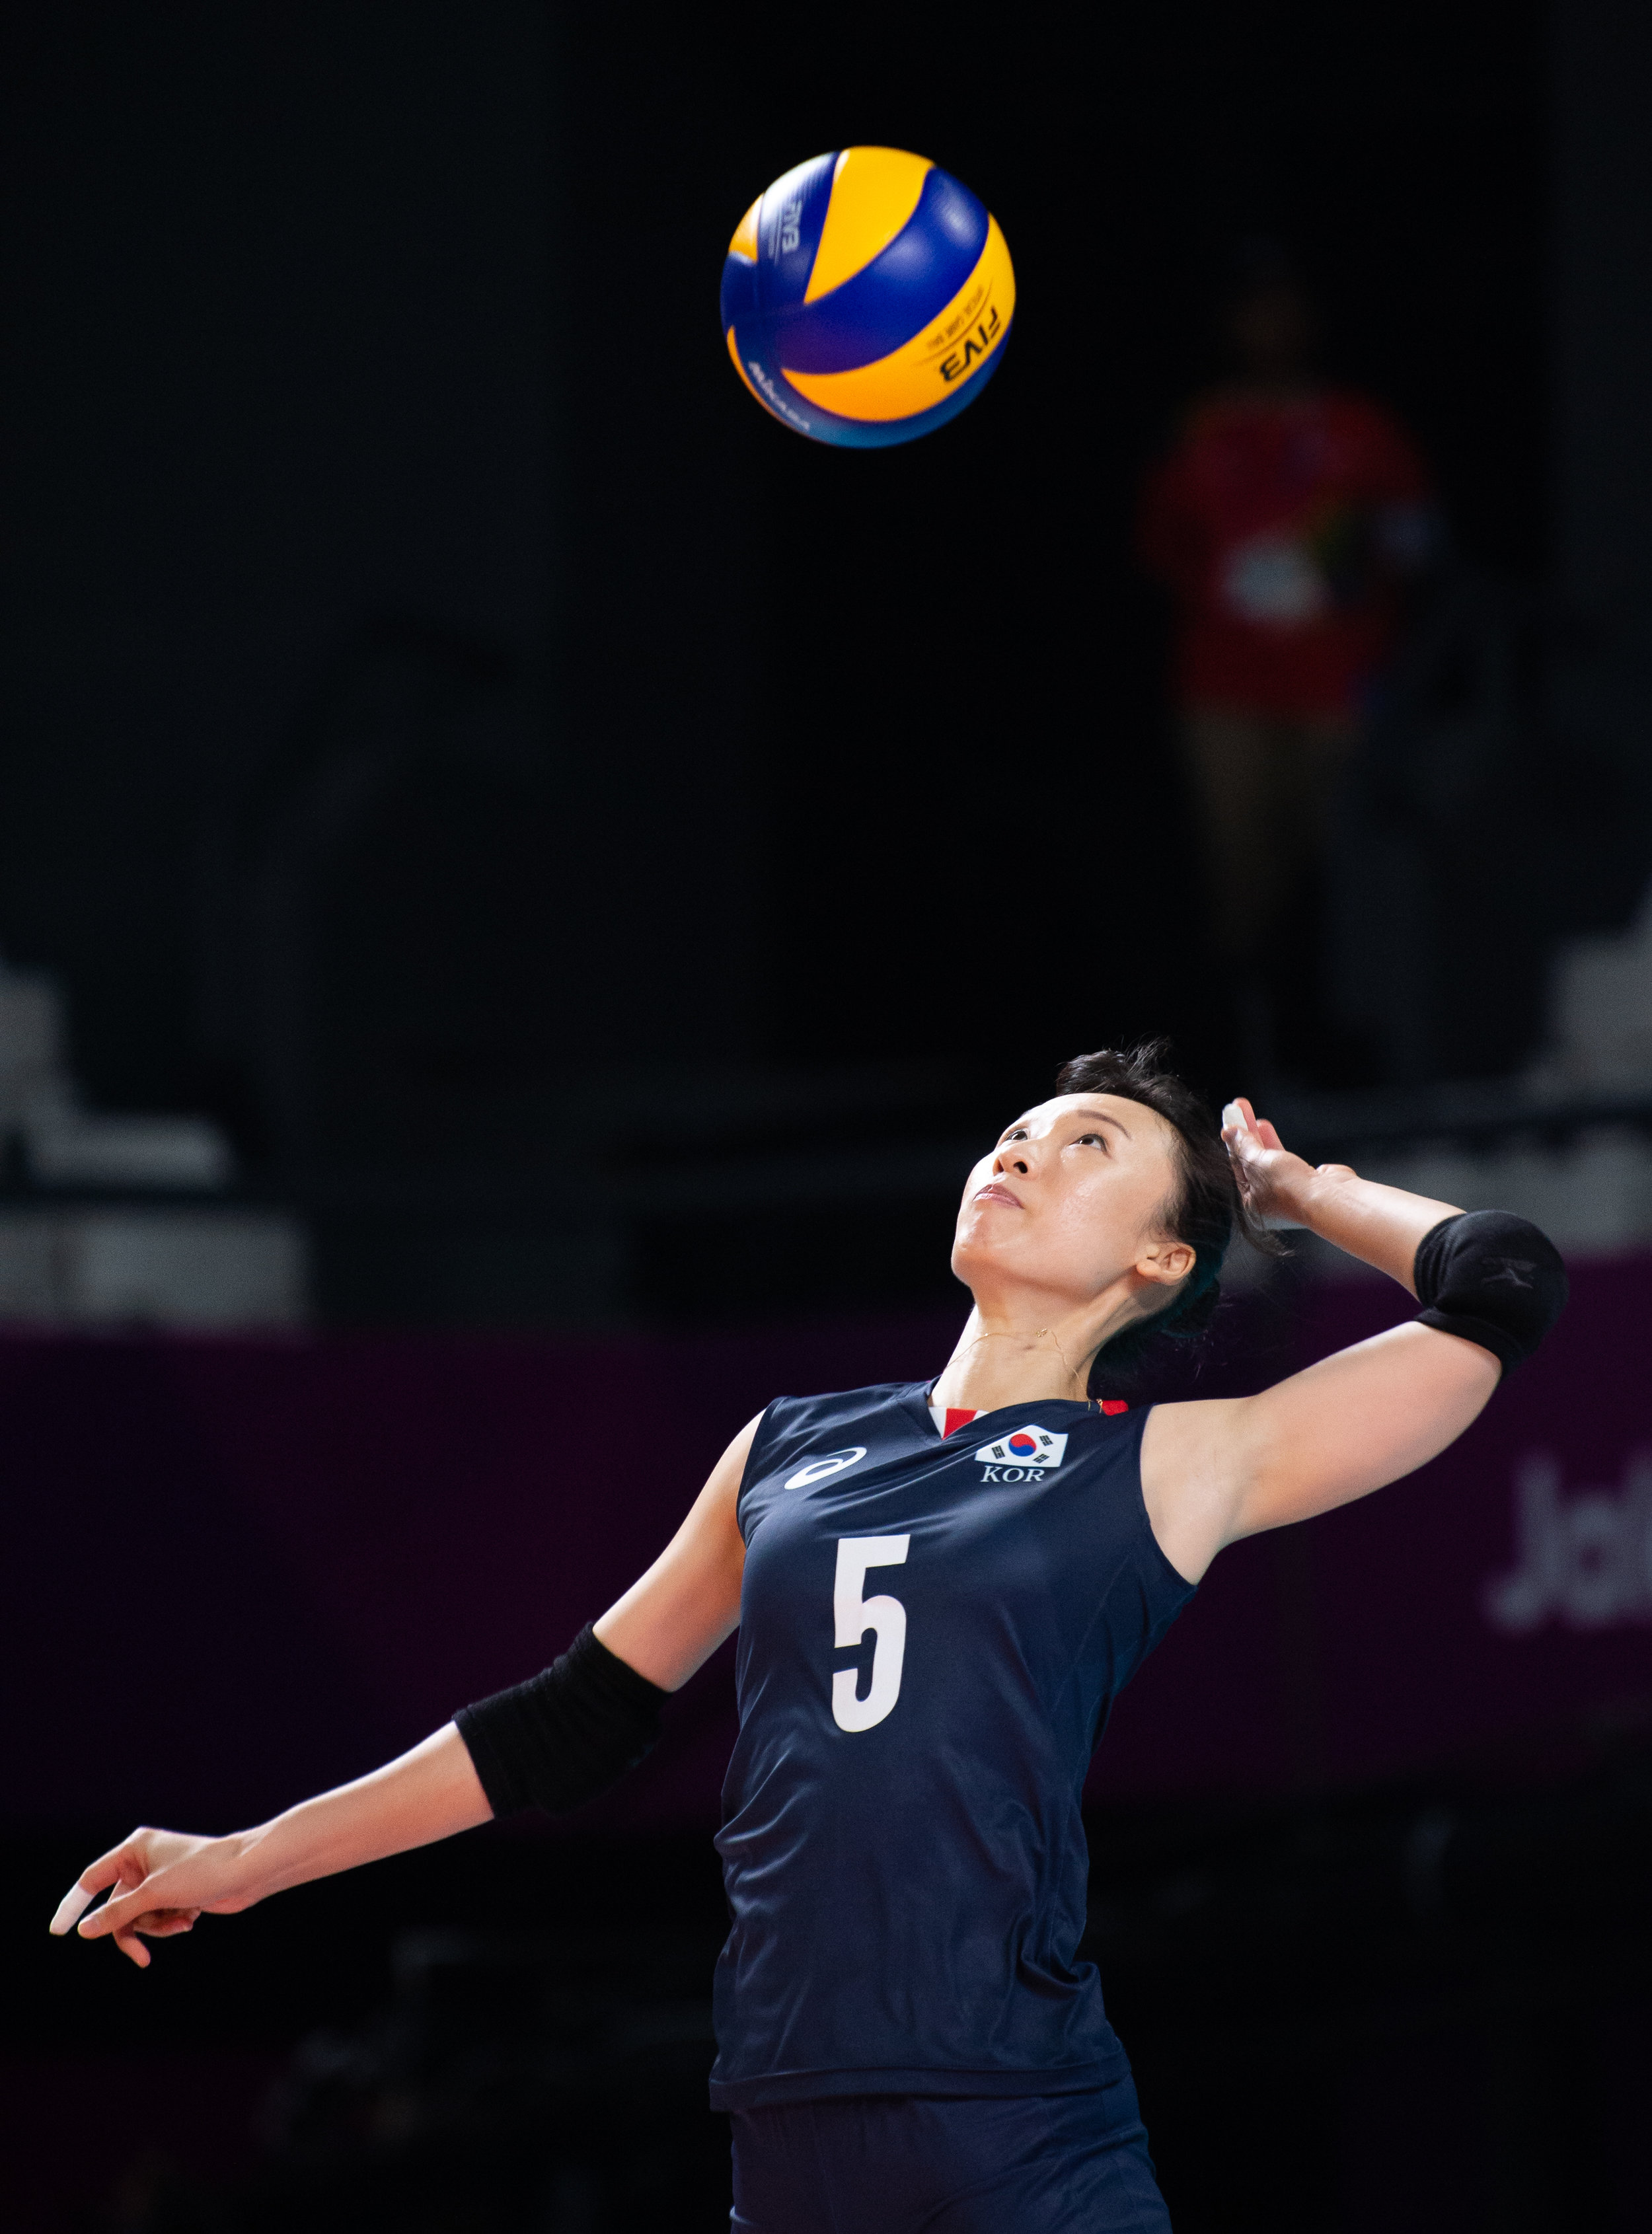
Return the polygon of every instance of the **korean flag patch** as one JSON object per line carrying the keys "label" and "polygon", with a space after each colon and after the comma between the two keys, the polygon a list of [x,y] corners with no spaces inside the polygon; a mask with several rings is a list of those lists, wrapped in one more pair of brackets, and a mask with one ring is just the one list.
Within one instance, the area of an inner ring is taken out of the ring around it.
{"label": "korean flag patch", "polygon": [[1027,1425],[978,1449],[974,1457],[980,1463],[1054,1469],[1061,1465],[1068,1440],[1067,1434],[1054,1434],[1036,1425]]}

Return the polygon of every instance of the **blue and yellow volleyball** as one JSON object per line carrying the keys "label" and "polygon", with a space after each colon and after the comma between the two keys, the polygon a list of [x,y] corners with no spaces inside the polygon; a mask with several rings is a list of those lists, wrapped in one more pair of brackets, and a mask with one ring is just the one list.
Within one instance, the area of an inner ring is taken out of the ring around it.
{"label": "blue and yellow volleyball", "polygon": [[752,204],[731,239],[722,284],[722,323],[735,370],[758,402],[784,424],[816,441],[852,447],[879,447],[909,441],[948,421],[976,399],[998,365],[1014,316],[1015,277],[999,225],[970,191],[930,160],[898,149],[860,146],[817,157],[785,173]]}

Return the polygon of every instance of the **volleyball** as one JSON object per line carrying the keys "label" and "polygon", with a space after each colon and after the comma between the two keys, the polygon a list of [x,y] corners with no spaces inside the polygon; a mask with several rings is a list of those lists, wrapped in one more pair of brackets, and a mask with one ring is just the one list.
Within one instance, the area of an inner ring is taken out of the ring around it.
{"label": "volleyball", "polygon": [[722,325],[734,368],[754,398],[780,422],[816,441],[848,447],[880,447],[909,441],[951,420],[979,395],[1000,362],[1015,310],[1015,280],[1008,247],[997,223],[970,189],[928,160],[898,149],[863,146],[821,155],[789,170],[754,201],[735,232],[725,262],[721,296]]}

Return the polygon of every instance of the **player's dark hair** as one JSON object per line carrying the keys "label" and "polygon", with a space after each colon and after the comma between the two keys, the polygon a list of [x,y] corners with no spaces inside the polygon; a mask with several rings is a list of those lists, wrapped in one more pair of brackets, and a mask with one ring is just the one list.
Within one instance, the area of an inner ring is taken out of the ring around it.
{"label": "player's dark hair", "polygon": [[1176,1133],[1177,1185],[1160,1213],[1167,1233],[1194,1248],[1195,1264],[1164,1310],[1127,1328],[1105,1343],[1090,1368],[1089,1392],[1094,1397],[1133,1377],[1159,1337],[1190,1340],[1207,1332],[1218,1306],[1221,1264],[1236,1231],[1265,1253],[1280,1254],[1281,1244],[1245,1210],[1215,1117],[1203,1098],[1167,1067],[1168,1042],[1157,1039],[1126,1050],[1104,1049],[1076,1056],[1061,1067],[1055,1081],[1058,1094],[1104,1093],[1141,1103],[1164,1119]]}

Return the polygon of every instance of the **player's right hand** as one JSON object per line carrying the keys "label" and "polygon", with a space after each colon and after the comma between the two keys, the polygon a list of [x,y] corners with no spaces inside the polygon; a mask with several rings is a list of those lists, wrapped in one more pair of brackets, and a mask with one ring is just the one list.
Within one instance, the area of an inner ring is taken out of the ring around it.
{"label": "player's right hand", "polygon": [[[148,1967],[152,1958],[141,1939],[165,1937],[189,1930],[201,1912],[230,1913],[251,1905],[260,1897],[248,1871],[245,1842],[240,1837],[211,1838],[141,1827],[90,1865],[60,1905],[49,1929],[60,1937],[76,1926],[81,1937],[112,1937],[120,1950],[141,1969]],[[88,1915],[85,1912],[92,1900],[107,1888],[111,1898]]]}
{"label": "player's right hand", "polygon": [[[1240,1195],[1250,1214],[1263,1225],[1296,1224],[1301,1221],[1301,1198],[1316,1176],[1314,1168],[1285,1147],[1272,1121],[1257,1117],[1249,1099],[1238,1096],[1224,1107],[1222,1133]],[[1352,1177],[1343,1167],[1320,1166],[1321,1177],[1335,1173]]]}

